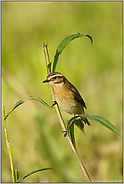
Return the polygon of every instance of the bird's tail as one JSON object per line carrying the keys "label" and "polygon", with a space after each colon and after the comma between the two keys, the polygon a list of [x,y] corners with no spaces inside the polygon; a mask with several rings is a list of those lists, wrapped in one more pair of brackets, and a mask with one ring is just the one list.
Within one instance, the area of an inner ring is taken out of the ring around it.
{"label": "bird's tail", "polygon": [[92,125],[86,117],[81,117],[82,122],[89,126],[93,126]]}

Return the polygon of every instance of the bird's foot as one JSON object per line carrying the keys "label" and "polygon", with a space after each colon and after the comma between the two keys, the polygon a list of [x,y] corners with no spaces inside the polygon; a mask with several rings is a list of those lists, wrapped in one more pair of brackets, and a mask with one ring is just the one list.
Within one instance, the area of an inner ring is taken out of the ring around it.
{"label": "bird's foot", "polygon": [[51,108],[55,105],[57,105],[57,102],[55,100],[54,102],[51,107]]}
{"label": "bird's foot", "polygon": [[68,136],[67,135],[67,131],[61,131],[64,132],[64,137]]}

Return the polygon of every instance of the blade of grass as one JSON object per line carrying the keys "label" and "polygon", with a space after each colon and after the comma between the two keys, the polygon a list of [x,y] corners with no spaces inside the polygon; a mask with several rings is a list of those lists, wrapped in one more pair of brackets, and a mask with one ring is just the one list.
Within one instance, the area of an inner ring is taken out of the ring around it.
{"label": "blade of grass", "polygon": [[31,96],[30,95],[29,100],[35,100],[41,103],[47,107],[53,110],[53,108],[49,106],[46,102],[39,97],[40,98],[35,98]]}
{"label": "blade of grass", "polygon": [[77,118],[80,117],[85,117],[91,120],[93,120],[99,122],[104,126],[113,132],[120,136],[121,136],[114,125],[108,120],[106,118],[98,116],[99,115],[93,115],[85,114],[81,114],[83,115],[76,116],[70,119],[68,123],[67,130],[68,132],[69,128],[69,127],[72,121]]}
{"label": "blade of grass", "polygon": [[4,121],[5,121],[12,111],[18,107],[20,105],[24,103],[24,100],[19,100],[15,105],[7,114],[4,119]]}
{"label": "blade of grass", "polygon": [[[9,116],[12,111],[25,102],[24,100],[19,100],[14,106],[7,114],[7,116],[6,114],[4,120],[6,120],[8,116]],[[52,108],[43,100],[39,97],[40,98],[35,98],[31,96],[30,95],[29,100],[35,100],[41,103],[47,107],[53,110],[53,108]]]}
{"label": "blade of grass", "polygon": [[[72,124],[69,130],[71,130],[67,133],[71,133],[67,135],[70,135],[71,140],[76,150],[76,145],[74,133],[74,123],[72,123]],[[68,121],[67,119],[67,123],[68,125]]]}
{"label": "blade of grass", "polygon": [[73,39],[82,37],[86,36],[87,37],[91,40],[91,43],[93,43],[93,40],[91,36],[89,35],[84,35],[79,33],[77,34],[70,35],[63,39],[57,48],[56,53],[54,57],[53,67],[52,72],[55,72],[59,57],[59,56],[62,52],[63,50]]}
{"label": "blade of grass", "polygon": [[84,127],[84,123],[80,120],[82,119],[75,119],[75,122],[74,123],[83,133],[85,135]]}
{"label": "blade of grass", "polygon": [[53,168],[42,168],[40,169],[39,169],[32,171],[24,176],[20,178],[15,182],[18,183],[27,177],[35,173],[40,171],[51,170]]}

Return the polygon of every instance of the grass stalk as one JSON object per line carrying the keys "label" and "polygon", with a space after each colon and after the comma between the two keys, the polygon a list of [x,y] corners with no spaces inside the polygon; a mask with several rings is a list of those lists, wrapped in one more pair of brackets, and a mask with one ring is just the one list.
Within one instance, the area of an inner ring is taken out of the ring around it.
{"label": "grass stalk", "polygon": [[[15,171],[13,165],[12,157],[10,144],[8,138],[6,125],[6,121],[5,119],[4,122],[4,129],[5,135],[6,143],[8,150],[10,161],[12,176],[12,180],[14,184],[16,182]],[[5,118],[5,108],[3,104],[2,103],[3,109],[3,114],[4,120]]]}

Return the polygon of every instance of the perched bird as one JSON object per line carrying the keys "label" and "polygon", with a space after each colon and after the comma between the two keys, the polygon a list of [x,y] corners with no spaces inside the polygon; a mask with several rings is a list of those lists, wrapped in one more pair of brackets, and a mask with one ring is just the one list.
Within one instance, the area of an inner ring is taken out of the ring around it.
{"label": "perched bird", "polygon": [[[45,81],[42,82],[45,83],[49,83],[52,87],[54,91],[54,95],[56,100],[52,106],[56,104],[57,104],[66,112],[75,116],[76,114],[80,115],[81,114],[85,114],[84,108],[88,109],[87,108],[86,105],[83,99],[76,88],[60,73],[56,72],[53,72],[48,75]],[[90,126],[91,124],[87,118],[85,117],[81,117],[81,120],[86,124]]]}

